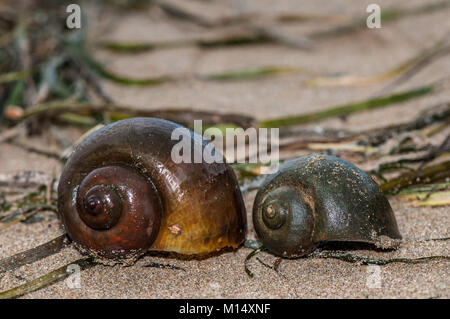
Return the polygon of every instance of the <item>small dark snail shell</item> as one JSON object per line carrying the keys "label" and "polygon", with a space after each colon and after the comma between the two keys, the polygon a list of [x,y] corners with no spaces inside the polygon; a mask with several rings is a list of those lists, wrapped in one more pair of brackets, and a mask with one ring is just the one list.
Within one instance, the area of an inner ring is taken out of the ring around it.
{"label": "small dark snail shell", "polygon": [[318,244],[324,241],[345,241],[369,243],[381,248],[394,248],[399,245],[401,238],[393,212],[388,201],[376,183],[365,173],[350,162],[330,156],[320,155],[311,155],[288,161],[282,164],[277,172],[267,177],[256,196],[253,211],[253,221],[256,233],[266,248],[274,254],[285,257],[297,257],[305,255],[314,250]]}
{"label": "small dark snail shell", "polygon": [[[166,120],[148,118],[135,118],[116,122],[96,131],[78,146],[65,165],[58,188],[58,205],[61,221],[69,235],[80,249],[104,261],[131,263],[148,250],[171,252],[188,255],[207,254],[227,247],[236,248],[244,241],[246,232],[246,216],[244,204],[234,172],[227,163],[175,163],[171,157],[172,147],[180,141],[171,139],[172,130],[182,127]],[[201,144],[203,150],[207,144],[191,132],[191,140]],[[192,155],[196,150],[192,142]]]}

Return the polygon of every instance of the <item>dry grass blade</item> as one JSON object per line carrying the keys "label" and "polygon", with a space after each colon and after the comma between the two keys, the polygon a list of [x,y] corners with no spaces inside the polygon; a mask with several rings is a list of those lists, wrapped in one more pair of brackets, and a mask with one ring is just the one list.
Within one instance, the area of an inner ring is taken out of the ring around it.
{"label": "dry grass blade", "polygon": [[300,23],[308,21],[321,22],[326,22],[347,23],[351,21],[351,19],[349,16],[339,15],[321,14],[317,14],[302,12],[282,12],[273,18],[273,20],[278,22],[285,23],[293,23],[300,22]]}
{"label": "dry grass blade", "polygon": [[61,154],[57,151],[56,151],[49,147],[43,146],[39,146],[35,144],[29,142],[24,139],[23,141],[15,140],[10,143],[25,150],[31,152],[52,158],[59,159]]}
{"label": "dry grass blade", "polygon": [[390,83],[384,87],[383,87],[374,94],[375,96],[384,94],[388,91],[392,90],[411,78],[421,70],[423,69],[428,65],[442,57],[447,56],[450,52],[450,46],[449,41],[450,33],[447,33],[442,40],[430,49],[425,51],[423,54],[418,56],[415,60],[413,58],[411,65],[398,75],[399,77],[395,79]]}
{"label": "dry grass blade", "polygon": [[407,188],[402,190],[397,194],[400,195],[405,195],[419,193],[424,193],[428,192],[446,190],[450,189],[450,182],[443,182],[445,183],[441,183],[431,184],[422,186]]}
{"label": "dry grass blade", "polygon": [[434,207],[450,205],[450,191],[431,191],[427,192],[420,192],[401,195],[398,196],[399,198],[409,200],[413,206],[417,207],[424,206]]}
{"label": "dry grass blade", "polygon": [[429,166],[417,171],[410,171],[403,174],[395,178],[380,185],[380,188],[386,193],[397,193],[401,189],[407,186],[415,184],[424,183],[443,178],[450,177],[450,161],[446,161],[444,162]]}
{"label": "dry grass blade", "polygon": [[[186,76],[178,75],[179,76],[169,75],[144,79],[131,78],[120,75],[108,70],[95,60],[83,49],[76,48],[75,51],[79,57],[95,70],[100,75],[107,79],[122,85],[146,86],[164,84],[164,83],[178,81],[186,78]],[[227,72],[202,76],[198,76],[199,80],[210,81],[221,81],[244,80],[248,80],[271,76],[275,76],[285,73],[295,73],[306,72],[302,69],[279,66],[275,66],[271,67],[264,67],[252,70],[245,70],[233,72]],[[134,52],[145,51],[153,46],[144,44],[140,49],[137,45],[128,44],[121,47],[119,45],[109,44],[109,48],[115,48],[120,51],[128,50]]]}
{"label": "dry grass blade", "polygon": [[184,8],[169,2],[161,0],[153,0],[152,3],[160,8],[167,14],[176,18],[189,21],[203,27],[212,27],[216,25],[214,21],[196,14],[189,11]]}
{"label": "dry grass blade", "polygon": [[266,263],[261,259],[258,257],[256,257],[256,260],[262,264],[265,267],[276,272],[279,276],[285,279],[287,278],[283,275],[283,274],[279,272],[278,268],[280,263],[281,263],[281,258],[277,258],[273,266]]}
{"label": "dry grass blade", "polygon": [[432,136],[440,132],[449,127],[450,127],[450,119],[448,119],[448,120],[435,123],[429,127],[423,130],[423,131],[421,134],[423,138],[427,138]]}
{"label": "dry grass blade", "polygon": [[398,75],[407,70],[409,65],[403,64],[395,68],[384,73],[371,76],[363,76],[349,75],[334,77],[321,77],[315,78],[305,81],[305,84],[309,86],[360,86],[376,84],[380,82],[386,81]]}
{"label": "dry grass blade", "polygon": [[376,259],[363,257],[354,255],[347,253],[325,253],[321,252],[323,253],[313,255],[314,257],[323,258],[329,258],[336,259],[351,263],[355,263],[363,265],[367,265],[371,264],[376,265],[386,265],[392,263],[401,263],[414,264],[437,260],[446,261],[450,261],[450,256],[443,256],[439,255],[433,256],[427,256],[415,258],[400,258],[380,259]]}
{"label": "dry grass blade", "polygon": [[440,122],[446,122],[450,120],[450,103],[440,103],[427,109],[425,112],[421,112],[416,118],[409,122],[403,124],[385,127],[376,129],[372,131],[363,132],[365,133],[363,134],[368,136],[368,142],[372,145],[379,145],[387,141],[393,137],[401,133],[424,129],[429,126]]}
{"label": "dry grass blade", "polygon": [[373,147],[369,146],[360,145],[343,143],[309,143],[307,146],[308,149],[316,151],[330,150],[355,152],[369,154],[373,153],[375,149]]}
{"label": "dry grass blade", "polygon": [[26,213],[25,213],[19,217],[11,221],[0,224],[0,230],[2,230],[14,225],[27,219],[31,217],[37,213],[38,211],[39,213],[39,209],[35,209],[31,211]]}
{"label": "dry grass blade", "polygon": [[242,34],[237,34],[218,37],[211,39],[200,39],[178,40],[162,42],[114,42],[110,41],[106,42],[100,42],[99,46],[114,53],[131,54],[163,49],[196,46],[202,49],[214,49],[226,47],[245,45],[269,43],[273,42],[273,39],[270,39],[266,36],[256,33],[246,33]]}
{"label": "dry grass blade", "polygon": [[[287,35],[267,27],[260,27],[249,25],[245,26],[248,31],[246,34],[237,34],[225,36],[204,40],[200,39],[145,43],[130,43],[104,42],[100,44],[101,47],[119,53],[132,53],[143,52],[153,50],[195,45],[204,49],[246,44],[279,43],[302,49],[311,49],[313,40],[327,38],[343,34],[347,34],[361,29],[366,28],[366,16],[352,20],[344,17],[309,16],[301,14],[286,14],[274,19],[281,22],[287,22],[296,20],[302,22],[306,19],[311,19],[317,21],[327,20],[328,22],[333,20],[346,23],[324,31],[313,32],[307,36],[299,37],[295,37]],[[161,8],[168,14],[190,21],[205,27],[219,26],[236,22],[249,21],[249,18],[234,18],[228,21],[212,21],[179,7],[164,5],[160,4]],[[450,5],[449,1],[445,0],[432,4],[428,4],[410,9],[395,8],[383,10],[383,22],[392,21],[411,15],[422,14],[444,9]]]}
{"label": "dry grass blade", "polygon": [[71,48],[74,56],[82,61],[87,65],[93,69],[98,75],[102,77],[118,84],[132,86],[153,86],[175,81],[180,80],[180,77],[170,76],[164,76],[145,78],[133,78],[120,75],[113,72],[109,70],[91,56],[84,48],[77,44],[73,44]]}
{"label": "dry grass blade", "polygon": [[147,264],[142,267],[149,268],[154,268],[165,269],[176,270],[180,270],[186,272],[186,271],[184,268],[177,266],[169,264],[164,264],[153,262],[151,262]]}
{"label": "dry grass blade", "polygon": [[150,51],[160,49],[174,48],[193,45],[197,45],[197,41],[186,41],[180,40],[180,41],[152,43],[130,42],[117,42],[109,41],[99,42],[98,46],[106,50],[116,53],[128,54],[132,54]]}
{"label": "dry grass blade", "polygon": [[[429,3],[411,8],[388,8],[382,10],[382,23],[391,22],[407,17],[417,15],[430,13],[441,10],[447,9],[450,5],[450,1],[446,0],[442,0],[433,3]],[[355,19],[352,21],[327,30],[310,33],[309,37],[315,40],[318,39],[324,39],[342,35],[347,35],[362,29],[367,29],[367,25],[366,22],[367,16]]]}
{"label": "dry grass blade", "polygon": [[[250,23],[250,19],[242,17],[247,23],[243,27],[254,32],[256,35],[278,43],[284,44],[292,47],[309,50],[312,47],[311,42],[308,38],[301,36],[291,36],[283,33],[270,27],[257,26]],[[168,14],[174,17],[192,22],[200,26],[208,28],[223,25],[227,23],[240,22],[240,18],[229,20],[228,22],[223,20],[215,21],[194,13],[180,6],[160,0],[156,0],[155,4]]]}
{"label": "dry grass blade", "polygon": [[313,45],[311,40],[309,37],[303,36],[286,34],[278,30],[272,28],[266,27],[253,27],[256,31],[259,34],[263,37],[267,38],[273,41],[273,42],[282,44],[291,47],[295,48],[309,51],[313,49]]}
{"label": "dry grass blade", "polygon": [[256,260],[262,265],[267,268],[276,272],[278,276],[282,277],[282,278],[286,279],[286,276],[279,272],[278,268],[281,262],[281,258],[277,258],[272,266],[264,262],[261,258],[257,257],[256,256]]}
{"label": "dry grass blade", "polygon": [[0,84],[17,81],[18,80],[23,80],[27,78],[30,74],[30,72],[28,71],[14,71],[16,72],[12,72],[1,74],[0,75]]}
{"label": "dry grass blade", "polygon": [[441,237],[439,238],[432,238],[423,240],[426,242],[429,241],[445,241],[450,240],[450,237]]}
{"label": "dry grass blade", "polygon": [[251,278],[255,277],[254,276],[253,272],[248,268],[248,262],[256,255],[261,252],[264,248],[262,247],[257,249],[256,249],[249,253],[245,259],[244,264],[244,269],[247,275]]}
{"label": "dry grass blade", "polygon": [[117,120],[137,116],[162,118],[189,126],[192,125],[194,120],[202,120],[207,125],[211,125],[221,123],[232,123],[244,128],[254,126],[256,122],[252,117],[244,115],[230,113],[226,114],[221,114],[216,112],[200,111],[184,108],[177,109],[157,110],[140,109],[133,107],[108,104],[98,105],[74,102],[72,101],[62,101],[43,104],[32,107],[26,110],[22,119],[38,116],[41,117],[50,117],[59,115],[66,113],[88,114],[91,112],[108,112],[111,118]]}
{"label": "dry grass blade", "polygon": [[27,264],[30,264],[48,256],[52,255],[56,253],[69,244],[69,240],[66,234],[63,234],[43,244],[25,251],[21,252],[9,257],[0,260],[0,273],[15,269]]}
{"label": "dry grass blade", "polygon": [[232,163],[232,168],[240,173],[241,176],[251,176],[253,177],[261,175],[263,170],[269,166],[269,164],[261,163],[234,163],[233,165]]}
{"label": "dry grass blade", "polygon": [[67,264],[47,274],[19,286],[0,293],[0,299],[10,299],[19,297],[47,286],[63,279],[67,277],[71,274],[69,266],[74,265],[78,265],[82,270],[95,265],[91,257],[82,258],[75,261]]}
{"label": "dry grass blade", "polygon": [[17,215],[19,216],[10,221],[3,223],[0,224],[0,230],[6,229],[7,228],[13,225],[23,221],[29,218],[39,212],[44,210],[57,211],[57,207],[54,205],[42,204],[38,204],[36,205],[32,205],[22,208],[18,209],[9,215]]}
{"label": "dry grass blade", "polygon": [[46,186],[51,180],[51,176],[45,173],[37,171],[21,171],[23,172],[9,173],[0,173],[0,187],[4,187],[9,189],[13,189],[15,188],[20,189],[33,188],[41,186]]}
{"label": "dry grass blade", "polygon": [[433,84],[433,85],[421,87],[416,89],[411,90],[392,95],[375,98],[360,102],[342,105],[333,108],[311,113],[262,121],[259,124],[260,127],[281,127],[309,123],[332,117],[343,116],[358,112],[386,107],[396,103],[400,103],[429,94],[433,92],[437,84]]}
{"label": "dry grass blade", "polygon": [[269,67],[271,66],[254,69],[244,70],[232,72],[228,72],[201,76],[200,79],[210,81],[232,81],[247,80],[263,78],[271,76],[277,76],[282,74],[303,73],[307,71],[299,68],[277,66]]}

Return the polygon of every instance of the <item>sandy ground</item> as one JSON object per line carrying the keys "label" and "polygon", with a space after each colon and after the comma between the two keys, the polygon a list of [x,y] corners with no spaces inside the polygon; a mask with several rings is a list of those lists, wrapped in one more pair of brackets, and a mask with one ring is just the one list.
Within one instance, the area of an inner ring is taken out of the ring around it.
{"label": "sandy ground", "polygon": [[[191,75],[187,80],[150,88],[132,88],[104,82],[105,91],[118,103],[147,108],[186,107],[224,112],[241,112],[263,119],[323,109],[343,103],[365,99],[386,84],[344,87],[306,87],[303,83],[311,74],[326,75],[352,74],[371,75],[385,71],[414,56],[440,39],[450,28],[450,8],[432,13],[408,17],[395,22],[383,24],[381,29],[368,30],[315,42],[313,51],[305,51],[274,44],[205,50],[190,48],[172,49],[134,55],[117,55],[96,49],[96,56],[102,59],[110,69],[129,76],[142,77],[169,74]],[[64,281],[24,296],[28,298],[401,298],[449,298],[449,262],[433,261],[414,265],[397,263],[378,267],[357,265],[331,259],[307,258],[282,261],[279,275],[253,259],[249,265],[255,276],[250,279],[244,271],[244,259],[252,250],[242,247],[237,251],[202,260],[187,261],[147,255],[131,267],[97,265],[81,272],[81,288],[70,289]],[[109,10],[92,10],[96,23],[90,34],[92,44],[99,40],[143,41],[176,39],[203,36],[207,37],[221,32],[169,19],[156,10],[118,14]],[[449,254],[449,242],[427,239],[449,237],[449,208],[413,208],[406,203],[390,198],[404,241],[397,251],[352,250],[352,254],[376,258],[413,257]],[[352,115],[345,120],[333,119],[314,124],[323,128],[341,128],[359,130],[408,121],[427,108],[441,102],[450,101],[449,89],[425,97],[380,110]],[[365,16],[366,1],[289,1],[250,0],[239,2],[245,12],[257,12],[270,16],[280,12],[293,12],[350,17]],[[5,257],[45,242],[62,233],[58,220],[52,219],[32,224],[20,223],[0,231],[0,257]],[[58,175],[62,168],[58,161],[29,152],[11,144],[0,144],[0,172],[38,170]],[[35,263],[0,275],[0,291],[31,280],[81,256],[72,246],[59,253]],[[305,69],[304,73],[282,75],[266,79],[225,83],[196,81],[195,75],[274,65],[282,65]],[[428,84],[450,74],[450,64],[448,57],[436,61],[396,89],[402,90]],[[214,1],[211,6],[202,1],[190,1],[208,18],[219,18],[233,14],[231,1]],[[301,25],[292,25],[280,29],[293,34],[305,34],[330,27],[330,22],[309,22]],[[186,271],[142,267],[151,262],[176,265]],[[71,130],[59,130],[54,134],[74,142],[80,133]],[[254,192],[246,196],[249,225]],[[382,9],[399,4],[399,1],[378,1]],[[272,255],[261,253],[258,257],[270,264],[276,260]],[[403,6],[413,7],[430,1],[404,1]],[[379,279],[379,288],[368,287],[375,273]],[[34,139],[33,143],[48,143],[48,135]],[[256,236],[250,226],[247,238]]]}

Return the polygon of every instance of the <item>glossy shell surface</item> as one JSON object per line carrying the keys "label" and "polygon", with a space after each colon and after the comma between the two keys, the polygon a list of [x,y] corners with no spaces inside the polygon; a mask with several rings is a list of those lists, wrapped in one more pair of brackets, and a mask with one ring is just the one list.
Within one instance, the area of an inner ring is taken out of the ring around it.
{"label": "glossy shell surface", "polygon": [[[245,240],[246,226],[246,216],[244,204],[234,172],[227,163],[175,163],[171,157],[172,147],[179,141],[171,138],[172,130],[182,127],[169,121],[150,118],[134,118],[109,125],[92,134],[78,146],[67,162],[61,177],[58,192],[59,213],[63,224],[68,233],[78,246],[92,254],[107,258],[131,258],[148,250],[175,252],[181,254],[204,254],[216,251],[226,247],[236,248]],[[201,145],[200,149],[204,150],[205,142],[192,133],[192,141]],[[192,153],[198,151],[192,142]]]}
{"label": "glossy shell surface", "polygon": [[376,183],[364,172],[350,162],[331,156],[314,154],[285,162],[278,171],[266,179],[257,194],[253,210],[253,222],[258,236],[265,246],[272,252],[280,256],[291,257],[301,256],[309,253],[320,243],[324,241],[346,241],[370,243],[382,248],[394,248],[398,246],[401,240],[394,214],[388,201]]}

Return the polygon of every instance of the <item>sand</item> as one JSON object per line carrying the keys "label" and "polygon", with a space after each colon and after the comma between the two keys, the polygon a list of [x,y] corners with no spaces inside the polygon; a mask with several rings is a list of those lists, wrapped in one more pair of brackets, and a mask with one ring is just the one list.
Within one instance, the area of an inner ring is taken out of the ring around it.
{"label": "sand", "polygon": [[[125,75],[140,77],[174,74],[191,75],[187,80],[155,87],[134,88],[124,87],[104,81],[104,89],[117,103],[152,109],[180,107],[226,112],[239,112],[263,119],[312,111],[367,98],[387,83],[363,86],[337,87],[307,87],[302,84],[312,74],[328,75],[347,74],[369,75],[383,72],[412,57],[438,40],[450,29],[450,8],[437,12],[409,17],[390,23],[377,30],[363,30],[354,34],[318,41],[313,52],[272,44],[202,51],[195,48],[181,48],[134,55],[117,55],[96,49],[95,53],[110,69]],[[449,298],[449,262],[431,261],[419,264],[394,263],[383,266],[364,266],[337,260],[312,257],[282,261],[279,275],[252,258],[249,267],[255,276],[251,279],[244,270],[244,261],[251,249],[241,249],[204,260],[185,260],[156,256],[146,256],[130,267],[97,265],[81,272],[81,288],[69,288],[65,281],[28,294],[22,298]],[[398,250],[387,252],[359,249],[349,251],[355,255],[376,258],[413,257],[450,254],[448,241],[431,239],[449,237],[449,207],[431,208],[416,208],[396,198],[389,198],[404,240]],[[222,31],[204,29],[186,22],[177,22],[154,10],[119,14],[109,9],[91,8],[90,15],[100,17],[90,32],[91,43],[101,40],[144,41],[209,36]],[[449,101],[450,93],[448,89],[425,97],[379,110],[352,115],[345,120],[333,118],[308,127],[361,130],[408,121],[435,104]],[[276,1],[242,1],[244,9],[270,15],[286,11],[343,16],[360,16],[365,14],[365,3],[361,1]],[[62,233],[59,221],[51,213],[46,220],[35,223],[20,223],[0,231],[0,258],[6,257],[45,242]],[[58,161],[3,143],[0,147],[0,173],[28,170],[38,170],[58,176],[62,168]],[[80,257],[80,253],[72,246],[52,256],[0,275],[0,290],[8,289],[44,274]],[[305,69],[304,73],[282,75],[266,79],[225,83],[198,81],[196,75],[273,65],[283,65]],[[449,58],[444,57],[431,64],[395,90],[405,90],[430,83],[450,74]],[[212,19],[232,14],[231,1],[216,1],[211,5],[195,0],[195,6],[209,6],[203,13]],[[329,27],[329,22],[316,23],[299,26],[291,25],[284,31],[303,34]],[[74,142],[82,132],[58,128],[52,134],[66,141]],[[245,196],[249,222],[248,239],[256,238],[251,225],[252,192]],[[185,270],[142,267],[152,262],[175,265]],[[271,265],[277,258],[265,252],[257,256]],[[34,143],[48,143],[50,138],[46,135],[32,139]],[[401,5],[411,7],[430,1],[410,1]],[[399,3],[379,0],[382,9]],[[443,137],[437,137],[433,144],[439,144]],[[378,278],[377,285],[370,284]]]}

